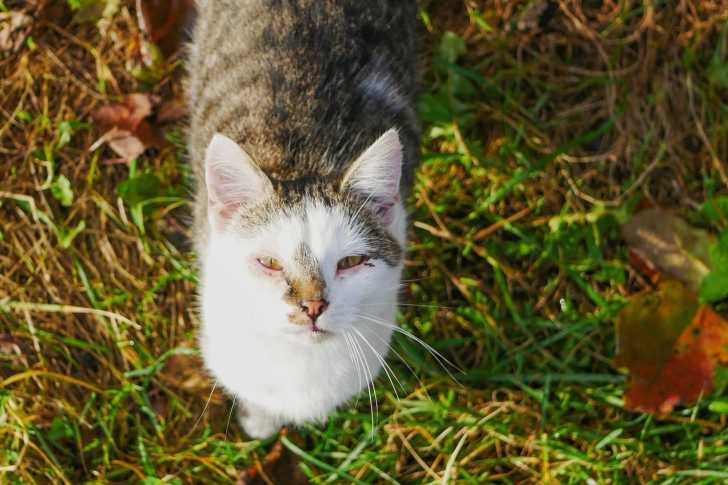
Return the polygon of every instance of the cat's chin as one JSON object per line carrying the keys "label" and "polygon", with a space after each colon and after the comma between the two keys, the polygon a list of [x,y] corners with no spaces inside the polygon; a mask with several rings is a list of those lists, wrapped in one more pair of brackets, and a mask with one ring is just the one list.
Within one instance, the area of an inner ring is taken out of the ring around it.
{"label": "cat's chin", "polygon": [[337,335],[332,331],[320,328],[314,325],[308,326],[293,326],[284,330],[284,334],[292,341],[302,343],[311,343],[315,344],[330,340]]}

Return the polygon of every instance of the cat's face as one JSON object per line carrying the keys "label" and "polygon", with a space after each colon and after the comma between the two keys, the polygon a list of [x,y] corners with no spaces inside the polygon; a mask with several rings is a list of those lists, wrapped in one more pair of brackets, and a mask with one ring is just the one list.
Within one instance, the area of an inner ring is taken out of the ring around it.
{"label": "cat's face", "polygon": [[339,184],[323,183],[302,188],[271,182],[233,141],[217,135],[208,149],[207,178],[210,195],[209,216],[211,225],[204,265],[203,315],[208,331],[217,331],[217,338],[249,338],[256,335],[283,338],[309,346],[340,337],[357,328],[389,336],[390,330],[375,321],[392,323],[401,272],[404,235],[404,211],[398,197],[400,150],[396,132],[389,132],[365,152]]}

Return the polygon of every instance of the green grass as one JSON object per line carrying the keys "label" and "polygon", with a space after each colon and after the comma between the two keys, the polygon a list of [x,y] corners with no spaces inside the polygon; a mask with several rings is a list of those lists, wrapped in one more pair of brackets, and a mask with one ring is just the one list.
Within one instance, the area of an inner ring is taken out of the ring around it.
{"label": "green grass", "polygon": [[[691,222],[715,233],[727,229],[726,217],[708,217],[701,204],[728,195],[728,50],[728,18],[720,2],[684,2],[684,11],[667,2],[623,2],[614,8],[595,2],[546,10],[539,24],[526,21],[541,2],[434,1],[421,3],[423,78],[419,105],[423,136],[421,162],[411,200],[411,236],[399,322],[464,370],[452,379],[420,345],[399,337],[390,361],[404,388],[395,392],[385,376],[377,380],[378,412],[373,429],[367,395],[343,409],[324,426],[307,426],[280,440],[312,483],[569,483],[724,483],[728,477],[728,437],[723,390],[662,419],[623,409],[625,377],[614,365],[614,318],[629,297],[649,285],[631,266],[618,227],[642,203],[674,207]],[[182,126],[166,128],[170,146],[128,165],[104,163],[114,155],[107,149],[87,150],[100,134],[89,120],[93,108],[132,91],[149,91],[167,100],[182,92],[180,70],[164,69],[153,82],[133,78],[142,61],[136,56],[134,2],[126,2],[101,26],[71,22],[72,13],[62,1],[25,9],[34,16],[30,36],[15,52],[0,53],[0,467],[2,483],[232,483],[247,468],[263,461],[277,441],[245,441],[230,414],[232,402],[202,373],[196,351],[196,271],[188,244],[187,180]],[[24,2],[3,1],[2,10],[19,11]]]}

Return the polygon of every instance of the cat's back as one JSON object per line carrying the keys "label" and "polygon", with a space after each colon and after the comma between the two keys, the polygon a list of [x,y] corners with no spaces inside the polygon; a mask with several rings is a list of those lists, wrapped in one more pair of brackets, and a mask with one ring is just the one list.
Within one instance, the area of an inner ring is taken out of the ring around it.
{"label": "cat's back", "polygon": [[[416,156],[417,130],[413,106],[415,86],[415,1],[408,0],[202,0],[189,61],[191,116],[190,147],[192,160],[199,177],[205,147],[215,133],[220,132],[237,141],[272,178],[286,180],[341,173],[352,160],[378,136],[393,126],[399,129],[405,152],[405,163],[412,165]],[[410,183],[410,171],[405,165],[403,186]]]}

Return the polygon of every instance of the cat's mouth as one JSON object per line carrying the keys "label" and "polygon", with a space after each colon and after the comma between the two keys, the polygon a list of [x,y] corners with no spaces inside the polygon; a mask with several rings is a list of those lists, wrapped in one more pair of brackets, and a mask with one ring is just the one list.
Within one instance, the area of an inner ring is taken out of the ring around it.
{"label": "cat's mouth", "polygon": [[332,332],[321,328],[314,323],[312,323],[307,331],[312,339],[317,342],[328,339],[334,335]]}
{"label": "cat's mouth", "polygon": [[316,342],[322,341],[334,336],[334,332],[322,328],[314,323],[308,323],[305,325],[300,325],[292,326],[285,332],[291,337],[297,340],[303,339],[303,341],[310,340]]}
{"label": "cat's mouth", "polygon": [[317,340],[334,334],[333,333],[319,326],[315,320],[306,315],[302,312],[297,312],[289,315],[288,317],[290,322],[294,324],[296,328],[293,332],[297,334],[305,333],[313,337]]}
{"label": "cat's mouth", "polygon": [[314,323],[312,323],[310,327],[310,329],[311,333],[316,334],[327,334],[330,333],[326,330],[322,329],[319,327]]}

